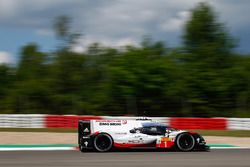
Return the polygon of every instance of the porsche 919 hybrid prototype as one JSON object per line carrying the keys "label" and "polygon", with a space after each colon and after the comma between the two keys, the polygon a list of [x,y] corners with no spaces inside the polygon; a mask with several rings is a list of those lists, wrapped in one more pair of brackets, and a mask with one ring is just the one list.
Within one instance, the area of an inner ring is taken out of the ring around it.
{"label": "porsche 919 hybrid prototype", "polygon": [[175,129],[160,123],[147,119],[140,119],[136,120],[94,120],[86,121],[80,120],[78,124],[78,142],[80,151],[84,152],[88,150],[94,150],[100,152],[106,152],[111,150],[115,148],[145,148],[166,149],[170,149],[182,151],[204,150],[210,150],[203,137],[197,133],[180,130]]}

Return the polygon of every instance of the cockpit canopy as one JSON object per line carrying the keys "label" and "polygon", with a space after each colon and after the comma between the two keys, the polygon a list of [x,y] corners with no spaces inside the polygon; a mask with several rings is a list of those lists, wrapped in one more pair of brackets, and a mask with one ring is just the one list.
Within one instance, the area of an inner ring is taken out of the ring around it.
{"label": "cockpit canopy", "polygon": [[143,122],[142,125],[142,127],[132,129],[131,131],[130,129],[130,133],[140,133],[150,135],[165,135],[166,133],[166,131],[171,130],[171,131],[176,130],[164,124],[156,122]]}

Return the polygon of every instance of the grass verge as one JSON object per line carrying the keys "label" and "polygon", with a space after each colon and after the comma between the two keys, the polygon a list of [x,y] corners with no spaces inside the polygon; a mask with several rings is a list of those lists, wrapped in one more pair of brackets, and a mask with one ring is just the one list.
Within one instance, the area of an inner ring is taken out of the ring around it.
{"label": "grass verge", "polygon": [[199,133],[200,134],[204,136],[223,136],[238,137],[250,137],[250,130],[194,130],[194,131]]}

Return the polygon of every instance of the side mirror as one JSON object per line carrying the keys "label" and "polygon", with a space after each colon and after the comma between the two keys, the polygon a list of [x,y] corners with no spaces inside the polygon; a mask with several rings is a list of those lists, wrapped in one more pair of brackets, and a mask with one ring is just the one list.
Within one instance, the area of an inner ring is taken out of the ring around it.
{"label": "side mirror", "polygon": [[171,132],[171,130],[166,130],[166,134],[170,134]]}

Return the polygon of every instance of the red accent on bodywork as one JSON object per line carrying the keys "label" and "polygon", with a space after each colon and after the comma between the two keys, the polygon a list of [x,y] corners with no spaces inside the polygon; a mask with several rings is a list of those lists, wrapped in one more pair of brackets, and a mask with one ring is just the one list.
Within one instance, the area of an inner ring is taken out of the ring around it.
{"label": "red accent on bodywork", "polygon": [[98,131],[96,132],[90,135],[94,136],[96,136],[101,133]]}
{"label": "red accent on bodywork", "polygon": [[174,146],[174,142],[172,141],[162,141],[158,144],[156,144],[156,148],[170,148]]}

